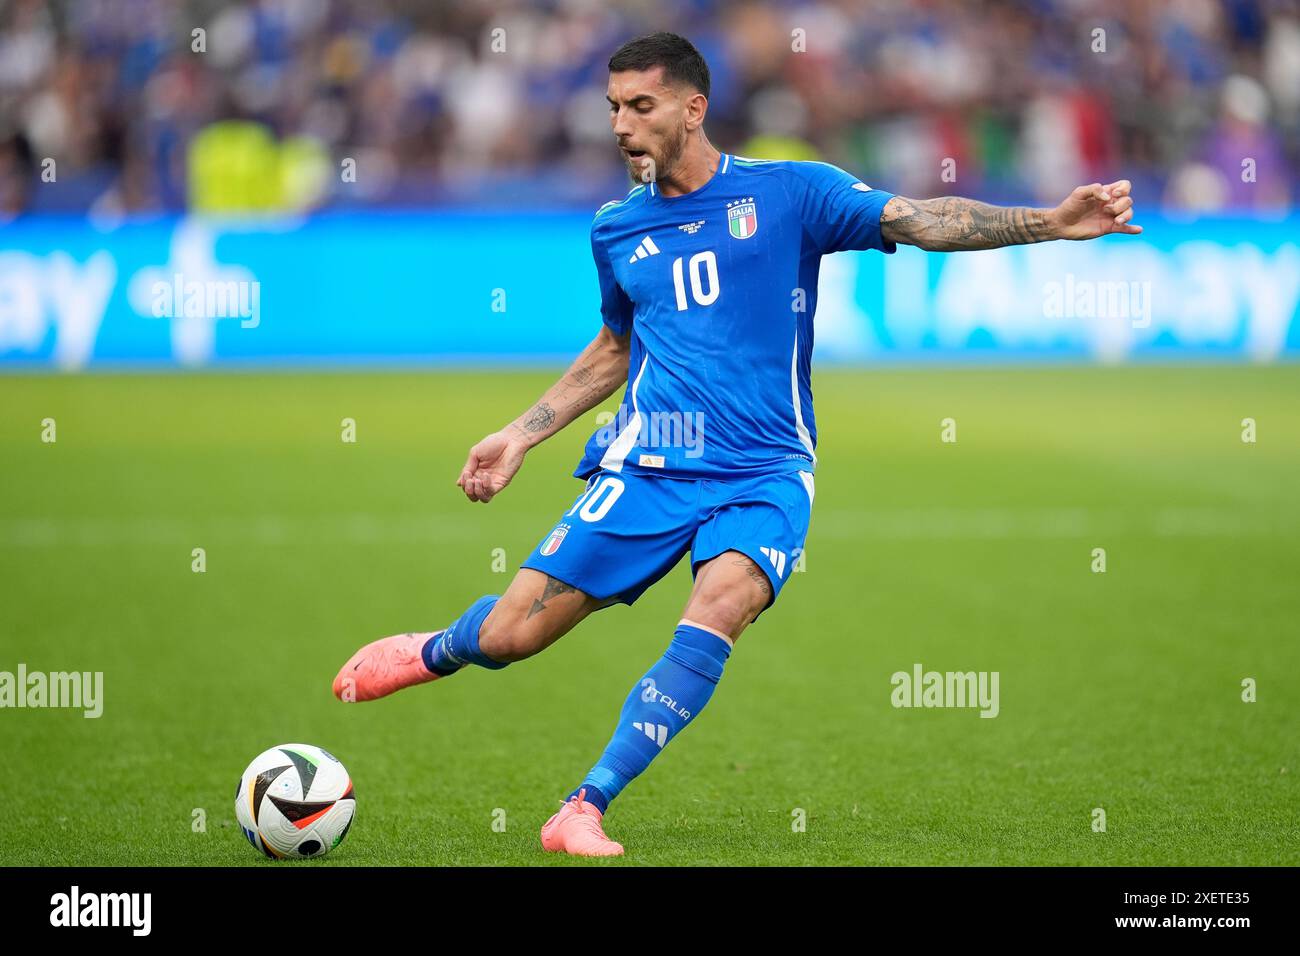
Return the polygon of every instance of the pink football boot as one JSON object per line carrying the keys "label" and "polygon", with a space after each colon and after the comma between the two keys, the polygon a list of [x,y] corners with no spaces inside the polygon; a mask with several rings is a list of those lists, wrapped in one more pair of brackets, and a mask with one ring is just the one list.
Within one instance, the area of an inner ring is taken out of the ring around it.
{"label": "pink football boot", "polygon": [[367,701],[384,697],[406,687],[435,680],[440,676],[428,670],[423,661],[421,651],[427,640],[438,635],[442,631],[429,633],[409,633],[391,636],[371,642],[356,652],[339,671],[333,682],[333,693],[344,702]]}
{"label": "pink football boot", "polygon": [[624,854],[624,846],[607,838],[601,826],[602,814],[594,805],[585,802],[585,787],[567,802],[541,828],[541,843],[545,850],[583,856],[615,856]]}

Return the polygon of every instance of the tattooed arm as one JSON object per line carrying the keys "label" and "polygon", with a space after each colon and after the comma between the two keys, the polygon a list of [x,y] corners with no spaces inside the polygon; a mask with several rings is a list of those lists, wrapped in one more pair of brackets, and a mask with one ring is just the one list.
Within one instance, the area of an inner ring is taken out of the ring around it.
{"label": "tattooed arm", "polygon": [[525,454],[529,449],[562,429],[582,414],[604,401],[627,381],[631,335],[617,336],[605,325],[557,382],[549,388],[531,408],[503,429],[486,437],[473,447],[457,482],[471,501],[487,502],[508,484],[521,465]]}
{"label": "tattooed arm", "polygon": [[606,326],[602,326],[600,332],[575,360],[563,376],[526,412],[506,427],[530,447],[539,443],[559,431],[581,415],[600,404],[627,382],[630,352],[630,334],[618,337]]}
{"label": "tattooed arm", "polygon": [[960,197],[918,200],[895,196],[887,202],[881,215],[881,236],[888,241],[913,245],[929,251],[953,251],[986,249],[1057,239],[1079,240],[1095,238],[1108,233],[1139,234],[1142,227],[1130,224],[1133,213],[1130,181],[1122,180],[1108,185],[1095,184],[1077,187],[1056,209],[1038,209],[1026,207],[999,207]]}

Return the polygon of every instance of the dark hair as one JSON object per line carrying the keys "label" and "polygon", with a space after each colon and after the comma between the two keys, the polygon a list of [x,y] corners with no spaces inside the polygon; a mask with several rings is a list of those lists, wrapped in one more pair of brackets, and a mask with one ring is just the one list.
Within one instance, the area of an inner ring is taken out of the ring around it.
{"label": "dark hair", "polygon": [[634,39],[622,45],[610,58],[608,65],[609,72],[642,71],[658,66],[664,67],[664,81],[686,84],[708,97],[710,93],[710,75],[707,63],[693,44],[684,37],[668,32],[658,32]]}

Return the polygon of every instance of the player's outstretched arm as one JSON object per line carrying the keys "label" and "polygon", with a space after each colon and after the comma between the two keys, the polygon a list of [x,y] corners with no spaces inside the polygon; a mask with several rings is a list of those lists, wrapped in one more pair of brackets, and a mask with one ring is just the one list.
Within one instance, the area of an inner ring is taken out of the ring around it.
{"label": "player's outstretched arm", "polygon": [[1055,210],[1024,207],[999,207],[960,197],[917,200],[896,196],[889,200],[881,213],[881,234],[884,239],[933,251],[979,250],[1058,239],[1080,240],[1096,238],[1110,233],[1139,234],[1143,230],[1130,222],[1134,213],[1130,181],[1122,180],[1107,185],[1095,184],[1077,187]]}
{"label": "player's outstretched arm", "polygon": [[520,467],[527,451],[605,400],[627,381],[630,351],[630,334],[617,336],[605,325],[601,331],[576,359],[567,371],[528,411],[499,431],[489,435],[473,446],[457,482],[471,501],[486,502],[507,486]]}

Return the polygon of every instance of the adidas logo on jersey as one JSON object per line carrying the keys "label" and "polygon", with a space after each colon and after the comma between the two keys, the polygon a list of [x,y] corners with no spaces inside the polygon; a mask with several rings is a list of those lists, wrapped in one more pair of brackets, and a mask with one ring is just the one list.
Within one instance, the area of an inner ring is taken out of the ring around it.
{"label": "adidas logo on jersey", "polygon": [[642,732],[650,739],[656,743],[660,749],[665,745],[668,735],[669,728],[665,725],[637,722],[633,722],[633,727]]}
{"label": "adidas logo on jersey", "polygon": [[634,263],[636,260],[659,254],[660,250],[649,236],[646,236],[637,247],[634,255],[629,258],[629,263]]}
{"label": "adidas logo on jersey", "polygon": [[773,548],[765,547],[761,547],[760,550],[764,556],[768,558],[773,567],[776,571],[778,578],[783,579],[787,558],[786,553]]}

